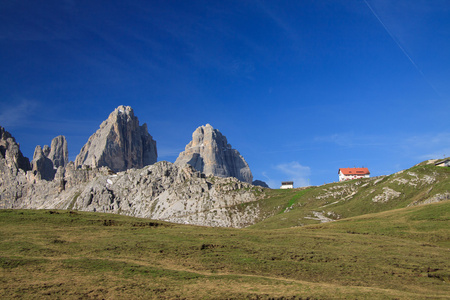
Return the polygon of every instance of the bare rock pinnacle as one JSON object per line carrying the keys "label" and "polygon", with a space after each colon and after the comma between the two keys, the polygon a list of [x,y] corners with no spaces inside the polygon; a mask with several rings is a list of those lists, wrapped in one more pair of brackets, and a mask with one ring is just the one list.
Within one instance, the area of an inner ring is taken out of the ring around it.
{"label": "bare rock pinnacle", "polygon": [[157,156],[156,143],[148,132],[146,123],[139,127],[139,120],[134,114],[133,109],[128,106],[120,106],[113,111],[105,121],[101,123],[100,128],[92,135],[76,157],[75,164],[78,167],[85,165],[93,168],[105,166],[116,172],[123,171],[132,168],[141,168],[148,165],[154,164],[157,160]]}
{"label": "bare rock pinnacle", "polygon": [[40,145],[36,146],[31,164],[32,171],[35,179],[38,180],[42,179],[49,181],[53,180],[56,173],[57,167],[65,167],[68,163],[68,148],[66,138],[61,135],[54,138],[51,143],[51,146],[45,145],[42,148]]}
{"label": "bare rock pinnacle", "polygon": [[186,164],[193,166],[197,170],[203,172],[206,176],[211,175],[219,177],[234,177],[244,182],[252,183],[253,176],[247,163],[237,150],[233,149],[228,143],[226,138],[219,130],[215,129],[209,124],[198,127],[194,132],[192,136],[192,140],[186,147],[184,152],[180,153],[175,163],[180,166]]}
{"label": "bare rock pinnacle", "polygon": [[2,127],[0,125],[0,158],[6,159],[5,160],[6,165],[10,168],[16,169],[21,169],[24,171],[30,170],[30,163],[28,158],[24,157],[21,151],[19,145],[11,134]]}
{"label": "bare rock pinnacle", "polygon": [[51,143],[49,155],[48,153],[47,156],[53,163],[54,168],[59,168],[57,167],[62,166],[64,167],[68,164],[69,160],[68,153],[68,147],[66,139],[64,136],[61,135],[54,138]]}
{"label": "bare rock pinnacle", "polygon": [[53,162],[49,159],[45,153],[48,153],[48,146],[43,148],[38,145],[35,149],[32,162],[31,164],[33,173],[36,179],[41,179],[49,181],[53,180],[56,172],[53,166]]}

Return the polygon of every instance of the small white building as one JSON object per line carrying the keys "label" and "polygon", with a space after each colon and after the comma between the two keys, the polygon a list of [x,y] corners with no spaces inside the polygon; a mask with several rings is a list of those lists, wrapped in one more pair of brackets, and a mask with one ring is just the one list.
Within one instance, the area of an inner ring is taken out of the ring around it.
{"label": "small white building", "polygon": [[450,167],[450,159],[445,159],[440,161],[439,161],[435,163],[435,166],[446,167]]}
{"label": "small white building", "polygon": [[368,178],[370,177],[370,173],[368,169],[369,168],[340,168],[338,172],[339,176],[339,181],[343,181],[348,180],[363,178]]}
{"label": "small white building", "polygon": [[294,184],[293,181],[284,181],[281,186],[280,189],[292,189],[294,188]]}

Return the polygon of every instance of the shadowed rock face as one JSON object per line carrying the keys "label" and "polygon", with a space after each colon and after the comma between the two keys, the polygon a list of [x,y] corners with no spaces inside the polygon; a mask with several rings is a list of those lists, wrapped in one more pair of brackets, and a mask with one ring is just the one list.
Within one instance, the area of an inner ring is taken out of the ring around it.
{"label": "shadowed rock face", "polygon": [[54,138],[51,143],[51,146],[45,145],[42,147],[38,145],[35,150],[31,164],[32,169],[35,180],[43,179],[48,181],[53,180],[56,173],[57,167],[65,167],[68,163],[68,148],[66,138],[61,135]]}
{"label": "shadowed rock face", "polygon": [[247,163],[237,150],[233,149],[227,141],[226,137],[220,133],[220,131],[207,124],[207,125],[198,127],[194,132],[192,136],[192,141],[186,146],[185,151],[180,154],[175,163],[180,166],[186,164],[192,165],[195,169],[209,175],[220,177],[234,177],[240,180],[248,183],[252,183],[253,176]]}
{"label": "shadowed rock face", "polygon": [[45,153],[48,153],[47,148],[42,149],[42,147],[38,145],[35,149],[32,162],[32,170],[37,179],[41,179],[49,181],[53,180],[56,172],[53,167],[53,162],[49,159]]}
{"label": "shadowed rock face", "polygon": [[252,185],[257,186],[268,188],[269,188],[269,187],[266,182],[260,180],[256,180],[252,182]]}
{"label": "shadowed rock face", "polygon": [[120,106],[109,115],[108,119],[103,122],[98,130],[92,135],[76,157],[75,164],[78,167],[85,165],[91,167],[99,167],[106,166],[115,172],[124,171],[131,168],[141,168],[148,165],[154,164],[157,160],[157,156],[156,143],[148,132],[146,123],[139,127],[138,118],[134,116],[133,108],[127,106]]}

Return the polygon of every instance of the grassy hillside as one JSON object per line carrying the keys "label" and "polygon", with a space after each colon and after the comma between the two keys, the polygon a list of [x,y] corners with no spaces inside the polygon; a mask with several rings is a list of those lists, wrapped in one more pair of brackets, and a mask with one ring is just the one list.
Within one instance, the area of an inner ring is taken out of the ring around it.
{"label": "grassy hillside", "polygon": [[[0,299],[16,298],[113,299],[131,298],[158,299],[380,299],[450,299],[450,259],[450,200],[437,203],[399,209],[322,224],[280,229],[240,229],[212,228],[178,225],[116,215],[62,211],[0,210]],[[279,211],[294,206],[307,206],[306,197],[317,192],[318,187],[303,191],[273,191],[281,201]],[[297,211],[295,207],[283,216]]]}
{"label": "grassy hillside", "polygon": [[444,199],[450,199],[450,169],[423,163],[412,168],[392,175],[327,184],[322,186],[305,189],[283,190],[267,190],[267,197],[257,203],[261,210],[261,221],[251,228],[274,229],[320,223],[319,216],[334,220],[347,218],[366,214],[380,212],[430,202],[435,198]]}

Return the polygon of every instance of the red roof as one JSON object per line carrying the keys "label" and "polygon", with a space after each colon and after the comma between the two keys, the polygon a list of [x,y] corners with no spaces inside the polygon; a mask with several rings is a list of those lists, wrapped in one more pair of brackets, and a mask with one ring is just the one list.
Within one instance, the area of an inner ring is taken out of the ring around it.
{"label": "red roof", "polygon": [[363,175],[370,174],[368,168],[340,168],[339,170],[342,174],[347,175]]}

